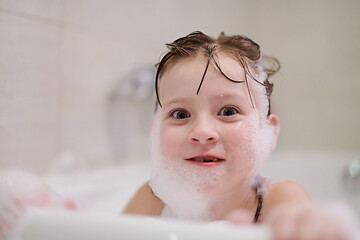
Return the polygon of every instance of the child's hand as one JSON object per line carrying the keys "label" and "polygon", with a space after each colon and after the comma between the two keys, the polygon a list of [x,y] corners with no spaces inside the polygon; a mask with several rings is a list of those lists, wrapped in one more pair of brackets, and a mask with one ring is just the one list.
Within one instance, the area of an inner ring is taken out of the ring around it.
{"label": "child's hand", "polygon": [[32,207],[54,207],[76,209],[76,204],[71,201],[66,201],[59,196],[46,185],[42,181],[40,178],[33,174],[22,171],[4,171],[0,173],[0,239],[5,239],[10,236],[12,231],[20,219],[26,212],[26,210]]}
{"label": "child's hand", "polygon": [[355,239],[358,229],[355,216],[351,212],[345,205],[322,205],[310,203],[304,204],[282,204],[270,211],[270,213],[264,218],[264,223],[270,226],[274,235],[274,239],[279,240],[287,239],[298,240],[308,239],[345,240],[350,240]]}

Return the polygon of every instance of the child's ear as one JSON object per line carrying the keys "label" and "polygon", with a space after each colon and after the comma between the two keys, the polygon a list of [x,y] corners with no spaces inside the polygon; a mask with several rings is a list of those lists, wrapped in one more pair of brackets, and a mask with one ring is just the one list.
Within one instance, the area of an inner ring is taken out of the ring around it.
{"label": "child's ear", "polygon": [[275,114],[270,114],[269,118],[269,122],[272,129],[272,137],[271,150],[272,152],[275,148],[277,144],[280,131],[280,122],[279,117]]}

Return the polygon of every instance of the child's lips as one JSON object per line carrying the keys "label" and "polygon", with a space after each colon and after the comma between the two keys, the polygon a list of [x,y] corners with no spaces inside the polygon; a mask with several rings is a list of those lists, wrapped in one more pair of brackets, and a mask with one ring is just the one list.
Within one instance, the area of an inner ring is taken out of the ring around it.
{"label": "child's lips", "polygon": [[190,161],[196,164],[201,165],[216,165],[221,163],[225,161],[225,159],[223,158],[211,155],[199,155],[201,156],[197,156],[186,158],[185,159],[185,160]]}

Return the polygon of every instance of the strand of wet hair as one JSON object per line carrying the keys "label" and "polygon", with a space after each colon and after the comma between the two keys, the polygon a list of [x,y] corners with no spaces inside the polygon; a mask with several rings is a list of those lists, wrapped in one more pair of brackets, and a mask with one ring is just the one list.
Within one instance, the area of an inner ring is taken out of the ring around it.
{"label": "strand of wet hair", "polygon": [[245,81],[243,80],[234,80],[227,76],[222,70],[219,63],[215,60],[214,56],[212,56],[212,59],[215,64],[215,65],[221,74],[228,80],[235,83],[242,83]]}
{"label": "strand of wet hair", "polygon": [[[158,86],[159,82],[160,71],[159,70],[156,72],[155,81],[155,91],[157,99],[158,104],[162,107],[162,105],[160,101],[158,90]],[[174,54],[170,52],[168,52],[162,59],[158,65],[158,69],[162,69],[163,67],[170,58],[174,56]]]}
{"label": "strand of wet hair", "polygon": [[205,48],[207,51],[209,55],[208,54],[208,59],[203,75],[197,90],[196,94],[198,95],[201,87],[203,83],[205,77],[209,66],[210,64],[211,59],[213,51],[215,48],[215,46],[211,48],[210,49],[207,45]]}

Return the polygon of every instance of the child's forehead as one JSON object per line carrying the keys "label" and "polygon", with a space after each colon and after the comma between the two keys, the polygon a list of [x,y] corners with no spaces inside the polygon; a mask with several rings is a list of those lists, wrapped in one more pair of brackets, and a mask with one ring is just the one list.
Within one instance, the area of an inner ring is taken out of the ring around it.
{"label": "child's forehead", "polygon": [[[218,70],[215,65],[210,63],[206,70],[207,61],[206,57],[200,56],[194,56],[192,57],[188,57],[178,60],[168,67],[160,79],[159,89],[160,95],[164,96],[168,95],[168,91],[174,90],[175,92],[190,91],[195,94],[203,77],[203,83],[198,94],[202,94],[203,88],[207,88],[215,83],[219,90],[222,89],[240,87],[225,79],[223,75]],[[219,60],[222,69],[224,69],[230,77],[238,79],[242,81],[244,80],[244,71],[235,60],[223,57]]]}
{"label": "child's forehead", "polygon": [[[240,97],[244,101],[251,105],[245,79],[245,72],[241,64],[236,60],[225,54],[217,54],[215,58],[220,67],[221,70],[226,76],[240,82],[233,82],[228,80],[220,71],[212,61],[206,72],[207,57],[200,55],[178,59],[167,68],[160,80],[159,89],[160,97],[161,101],[167,101],[175,98],[179,95],[184,98],[186,93],[195,98],[197,96],[196,92],[204,73],[206,74],[201,88],[198,95],[211,93],[216,96],[225,95],[231,95]],[[255,102],[261,103],[263,100],[266,101],[266,96],[264,87],[259,88],[258,84],[253,84],[251,78],[248,83],[255,98]],[[253,76],[257,75],[254,69]]]}
{"label": "child's forehead", "polygon": [[[162,75],[160,79],[160,83],[163,82],[177,80],[178,78],[189,77],[195,82],[200,81],[204,73],[207,76],[211,75],[212,76],[216,75],[220,78],[224,78],[224,77],[216,66],[214,62],[211,60],[208,68],[206,71],[207,57],[199,54],[195,56],[190,56],[179,58],[170,63]],[[245,81],[245,72],[243,68],[238,61],[226,55],[221,53],[215,57],[222,71],[229,77],[233,79],[237,79],[239,81]]]}

